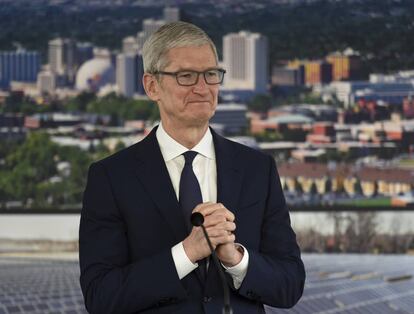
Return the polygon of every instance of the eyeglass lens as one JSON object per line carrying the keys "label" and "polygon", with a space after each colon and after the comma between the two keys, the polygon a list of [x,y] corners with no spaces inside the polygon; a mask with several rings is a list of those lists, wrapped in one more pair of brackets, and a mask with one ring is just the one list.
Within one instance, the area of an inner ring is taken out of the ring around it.
{"label": "eyeglass lens", "polygon": [[222,82],[224,72],[217,70],[213,69],[215,70],[208,70],[204,72],[186,71],[182,71],[177,73],[177,80],[179,84],[184,85],[193,85],[197,83],[199,75],[203,74],[206,83],[209,84],[218,84]]}

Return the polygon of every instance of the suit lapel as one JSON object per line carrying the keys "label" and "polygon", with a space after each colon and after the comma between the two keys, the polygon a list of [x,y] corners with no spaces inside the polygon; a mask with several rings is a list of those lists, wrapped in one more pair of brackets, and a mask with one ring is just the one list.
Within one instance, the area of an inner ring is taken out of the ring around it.
{"label": "suit lapel", "polygon": [[211,129],[215,148],[217,169],[217,202],[221,202],[227,208],[235,214],[236,214],[237,208],[236,208],[242,184],[243,172],[243,168],[238,163],[238,146],[232,143],[228,140],[218,135]]}
{"label": "suit lapel", "polygon": [[136,147],[136,156],[138,163],[135,169],[137,176],[157,206],[161,214],[170,227],[177,241],[182,241],[188,234],[187,228],[184,220],[184,216],[178,202],[172,183],[156,138],[156,131],[157,127],[155,127],[146,138],[141,141]]}
{"label": "suit lapel", "polygon": [[[241,190],[243,175],[243,169],[237,162],[238,146],[232,143],[228,140],[218,135],[211,129],[215,148],[217,171],[217,201],[223,204],[228,209],[236,215],[237,211],[237,204]],[[215,283],[211,281],[219,280],[218,272],[216,276],[212,276],[212,272],[217,272],[214,265],[211,258],[207,276],[206,289]]]}

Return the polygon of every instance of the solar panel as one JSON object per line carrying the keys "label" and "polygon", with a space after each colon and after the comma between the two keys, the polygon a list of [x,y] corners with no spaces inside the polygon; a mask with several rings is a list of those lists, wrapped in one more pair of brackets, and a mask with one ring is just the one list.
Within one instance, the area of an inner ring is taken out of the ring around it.
{"label": "solar panel", "polygon": [[[307,275],[307,279],[303,296],[297,305],[291,309],[277,309],[266,306],[266,313],[271,314],[313,314],[317,313],[366,314],[414,314],[414,279],[408,275],[414,276],[414,256],[400,255],[365,255],[351,254],[347,255],[333,254],[303,254]],[[21,313],[41,314],[50,313],[87,313],[84,308],[82,295],[79,286],[79,269],[77,261],[65,261],[33,260],[21,258],[10,258],[0,257],[0,314]],[[400,280],[387,281],[386,278],[396,278]]]}

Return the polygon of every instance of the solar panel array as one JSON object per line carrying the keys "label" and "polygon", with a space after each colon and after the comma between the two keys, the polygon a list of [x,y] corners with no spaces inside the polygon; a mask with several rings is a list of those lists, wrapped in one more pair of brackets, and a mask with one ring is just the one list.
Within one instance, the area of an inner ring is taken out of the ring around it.
{"label": "solar panel array", "polygon": [[[341,313],[364,314],[368,313],[383,314],[397,313],[404,314],[410,313],[414,314],[414,256],[398,255],[318,255],[304,254],[303,258],[306,266],[307,276],[303,297],[295,307],[288,310],[266,307],[266,313],[271,314],[320,314]],[[77,261],[60,261],[23,258],[0,257],[0,314],[22,313],[41,314],[86,314],[79,285],[79,270]]]}
{"label": "solar panel array", "polygon": [[297,305],[291,309],[287,310],[267,307],[265,311],[269,314],[326,314],[341,313],[364,314],[368,313],[383,314],[397,313],[402,314],[414,313],[414,256],[400,255],[350,255],[304,255],[303,259],[306,267],[307,277],[303,296]]}
{"label": "solar panel array", "polygon": [[24,313],[39,314],[84,314],[88,312],[85,310],[82,296],[79,285],[79,272],[77,262],[13,258],[0,258],[0,314]]}

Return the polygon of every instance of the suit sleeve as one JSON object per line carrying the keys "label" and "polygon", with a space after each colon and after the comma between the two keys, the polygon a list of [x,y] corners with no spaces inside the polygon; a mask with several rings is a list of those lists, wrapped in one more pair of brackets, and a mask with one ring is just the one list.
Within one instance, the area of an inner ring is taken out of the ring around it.
{"label": "suit sleeve", "polygon": [[304,267],[300,255],[300,251],[296,241],[296,236],[290,225],[290,220],[274,159],[269,156],[269,163],[268,190],[264,215],[262,225],[260,246],[258,251],[249,249],[249,264],[247,273],[239,290],[239,294],[245,297],[274,307],[289,308],[296,304],[303,292],[305,277]]}
{"label": "suit sleeve", "polygon": [[79,234],[79,252],[81,276],[80,281],[86,307],[89,313],[131,313],[150,308],[177,302],[187,298],[187,294],[178,277],[171,253],[171,247],[156,254],[135,262],[130,261],[127,234],[126,226],[113,194],[110,181],[103,164],[97,163],[89,167],[88,180],[84,195]]}

